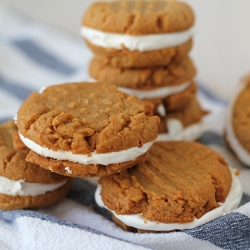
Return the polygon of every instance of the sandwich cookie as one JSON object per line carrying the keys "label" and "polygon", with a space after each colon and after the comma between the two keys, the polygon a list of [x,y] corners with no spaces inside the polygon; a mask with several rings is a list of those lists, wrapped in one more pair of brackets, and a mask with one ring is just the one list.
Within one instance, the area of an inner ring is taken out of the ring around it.
{"label": "sandwich cookie", "polygon": [[66,196],[70,189],[72,180],[67,177],[56,174],[42,168],[37,165],[25,161],[28,152],[24,150],[15,150],[13,146],[12,137],[15,132],[17,132],[17,128],[13,121],[9,121],[0,125],[0,199],[0,209],[6,210],[30,208],[40,208],[52,205]]}
{"label": "sandwich cookie", "polygon": [[187,4],[177,1],[142,1],[122,1],[100,2],[92,4],[83,17],[82,22],[81,35],[86,41],[89,47],[100,60],[115,67],[130,68],[138,68],[156,66],[165,66],[177,61],[184,57],[190,50],[192,46],[192,39],[194,32],[193,27],[195,18],[192,10]]}
{"label": "sandwich cookie", "polygon": [[47,87],[42,93],[33,93],[22,104],[17,114],[17,123],[20,138],[25,145],[31,150],[26,159],[30,162],[37,164],[45,168],[60,174],[75,177],[85,177],[104,176],[119,172],[136,164],[144,160],[147,152],[157,137],[159,118],[152,115],[153,111],[153,106],[151,103],[142,101],[133,96],[128,95],[119,91],[116,86],[97,83],[71,83]]}
{"label": "sandwich cookie", "polygon": [[238,207],[242,194],[242,189],[235,170],[230,171],[229,167],[223,158],[215,152],[207,147],[195,142],[181,142],[158,142],[154,144],[150,150],[146,161],[118,174],[99,178],[99,186],[96,191],[95,198],[100,207],[105,207],[110,210],[116,223],[128,231],[147,232],[161,232],[194,228],[217,218],[231,212]]}
{"label": "sandwich cookie", "polygon": [[250,106],[250,76],[246,76],[238,85],[235,90],[233,98],[231,99],[226,120],[225,131],[226,139],[229,145],[232,150],[243,164],[250,166]]}

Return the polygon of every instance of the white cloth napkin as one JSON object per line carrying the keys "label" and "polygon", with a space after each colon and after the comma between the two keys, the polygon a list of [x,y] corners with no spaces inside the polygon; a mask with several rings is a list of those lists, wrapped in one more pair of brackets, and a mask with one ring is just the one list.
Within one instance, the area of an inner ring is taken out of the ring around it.
{"label": "white cloth napkin", "polygon": [[[201,143],[208,145],[223,155],[232,167],[241,170],[240,179],[244,189],[244,194],[240,208],[229,214],[197,228],[180,232],[156,234],[136,234],[123,231],[111,221],[109,213],[104,209],[99,208],[94,201],[95,181],[91,180],[75,179],[71,190],[67,198],[55,205],[38,211],[26,210],[9,211],[5,212],[0,210],[0,249],[126,249],[250,249],[250,190],[249,186],[250,170],[239,162],[226,147],[223,137],[223,125],[227,103],[217,98],[200,85],[199,98],[204,108],[210,110],[211,114],[206,119],[211,129],[201,137]],[[80,37],[72,37],[21,15],[4,5],[0,4],[0,96],[0,122],[14,117],[21,103],[30,93],[48,85],[66,82],[81,81],[88,79],[87,69],[91,54]]]}

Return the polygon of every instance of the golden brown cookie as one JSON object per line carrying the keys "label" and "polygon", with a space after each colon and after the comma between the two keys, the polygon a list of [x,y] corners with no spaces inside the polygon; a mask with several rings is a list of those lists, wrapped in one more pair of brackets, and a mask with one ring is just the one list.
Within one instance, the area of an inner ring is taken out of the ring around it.
{"label": "golden brown cookie", "polygon": [[105,62],[115,67],[130,68],[136,68],[156,66],[165,66],[182,59],[188,53],[192,46],[192,27],[194,23],[194,14],[191,8],[187,4],[177,1],[142,1],[123,1],[101,2],[92,4],[86,12],[82,20],[82,26],[81,33],[91,50]]}
{"label": "golden brown cookie", "polygon": [[242,162],[248,166],[250,166],[250,133],[249,135],[250,127],[250,101],[249,103],[250,97],[250,76],[246,76],[238,85],[235,89],[233,98],[232,98],[229,106],[228,111],[227,119],[225,128],[226,134],[226,139],[230,147],[239,159]]}
{"label": "golden brown cookie", "polygon": [[0,125],[0,203],[0,209],[5,210],[27,208],[40,208],[52,205],[66,196],[70,189],[71,183],[71,179],[48,171],[34,164],[24,161],[29,151],[21,150],[15,150],[13,147],[12,136],[17,130],[17,128],[13,121],[9,121]]}
{"label": "golden brown cookie", "polygon": [[103,62],[96,57],[94,57],[90,63],[89,70],[91,78],[92,77],[98,81],[103,82],[109,84],[116,85],[119,87],[134,89],[145,90],[153,90],[157,88],[164,87],[175,86],[184,83],[193,79],[196,73],[195,67],[191,59],[186,55],[180,62],[172,64],[167,67],[148,67],[139,69],[131,68],[133,69],[128,69],[113,67]]}
{"label": "golden brown cookie", "polygon": [[[237,192],[231,191],[231,182],[236,180],[236,175],[232,174],[226,161],[217,153],[207,147],[195,142],[156,142],[149,151],[148,157],[145,162],[117,174],[100,178],[99,181],[100,186],[96,192],[96,200],[99,205],[104,205],[111,211],[118,220],[130,227],[143,230],[164,231],[192,228],[212,220],[228,212],[227,206],[231,207],[233,199],[236,199],[235,206],[239,203],[242,193],[238,179],[235,183],[239,188]],[[230,205],[226,199],[229,194],[230,191]],[[207,217],[203,217],[206,213]]]}
{"label": "golden brown cookie", "polygon": [[32,150],[26,159],[51,170],[64,175],[86,177],[109,174],[118,172],[144,159],[145,154],[156,138],[159,121],[158,117],[152,116],[153,106],[151,103],[142,101],[133,96],[130,96],[117,90],[116,86],[97,83],[73,83],[51,86],[45,89],[41,94],[35,93],[31,94],[24,102],[19,109],[17,116],[17,123],[21,139],[26,146]]}
{"label": "golden brown cookie", "polygon": [[168,33],[187,30],[194,25],[194,15],[192,10],[188,5],[183,2],[175,1],[161,1],[157,0],[153,1],[139,1],[121,1],[97,2],[91,5],[84,15],[82,21],[82,25],[106,32],[115,33],[124,33],[132,35],[143,35],[159,33]]}

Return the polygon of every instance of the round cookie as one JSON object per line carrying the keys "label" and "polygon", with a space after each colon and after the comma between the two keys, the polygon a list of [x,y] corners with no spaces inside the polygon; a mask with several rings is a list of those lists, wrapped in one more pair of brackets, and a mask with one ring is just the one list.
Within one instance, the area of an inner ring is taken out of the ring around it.
{"label": "round cookie", "polygon": [[225,129],[226,135],[226,139],[230,147],[236,155],[241,162],[250,167],[250,132],[249,134],[250,128],[250,101],[249,103],[250,97],[250,76],[247,76],[239,83],[235,90],[233,98],[231,99],[228,111]]}
{"label": "round cookie", "polygon": [[99,178],[100,185],[96,191],[96,201],[100,206],[104,206],[110,210],[116,218],[116,222],[121,226],[125,224],[124,229],[128,230],[132,228],[133,230],[157,232],[188,229],[201,225],[232,211],[238,206],[242,195],[242,189],[239,181],[237,177],[237,171],[230,171],[229,167],[223,158],[215,152],[207,147],[195,142],[158,142],[154,144],[150,150],[146,161],[118,174]]}
{"label": "round cookie", "polygon": [[140,162],[144,159],[148,150],[157,136],[159,117],[152,116],[153,106],[151,103],[145,102],[121,92],[114,86],[97,83],[71,83],[47,87],[42,93],[33,93],[24,101],[19,110],[17,116],[17,122],[20,138],[27,147],[32,149],[26,159],[29,161],[60,174],[64,175],[84,177],[103,176],[119,172]]}
{"label": "round cookie", "polygon": [[0,203],[0,209],[7,210],[29,208],[40,208],[52,205],[66,196],[70,189],[72,180],[67,177],[56,174],[42,168],[34,164],[25,161],[28,152],[24,150],[15,150],[13,146],[12,137],[17,130],[17,128],[13,121],[9,121],[0,125]]}
{"label": "round cookie", "polygon": [[91,50],[105,62],[115,67],[130,68],[136,68],[156,66],[165,66],[177,61],[184,57],[191,50],[193,32],[192,27],[194,24],[194,15],[192,10],[187,4],[176,1],[113,1],[111,2],[99,2],[92,4],[85,14],[82,20],[82,25],[81,34],[85,39]]}
{"label": "round cookie", "polygon": [[180,62],[172,64],[167,67],[149,67],[138,69],[134,68],[130,69],[118,68],[112,66],[104,63],[96,57],[91,60],[89,68],[90,76],[98,81],[118,86],[123,88],[148,91],[157,89],[163,87],[170,87],[177,86],[191,80],[195,76],[196,72],[195,66],[190,58],[186,55]]}
{"label": "round cookie", "polygon": [[165,141],[186,140],[191,141],[199,139],[201,136],[208,128],[207,124],[203,121],[203,117],[209,112],[203,110],[198,102],[194,96],[187,105],[183,108],[179,110],[168,111],[161,114],[161,106],[158,106],[158,111],[155,113],[161,115],[161,121],[158,130],[159,134],[157,140],[160,141]]}

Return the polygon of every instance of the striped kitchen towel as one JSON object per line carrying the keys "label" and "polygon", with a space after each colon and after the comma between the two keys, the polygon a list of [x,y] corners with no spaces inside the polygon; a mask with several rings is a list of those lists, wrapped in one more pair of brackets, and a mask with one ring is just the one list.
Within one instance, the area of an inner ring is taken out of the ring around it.
{"label": "striped kitchen towel", "polygon": [[[227,102],[222,100],[207,91],[204,85],[200,84],[199,98],[205,108],[212,111],[206,120],[211,126],[211,130],[202,135],[201,143],[208,145],[223,155],[232,167],[241,170],[240,179],[243,185],[244,193],[240,208],[225,216],[197,228],[178,232],[158,234],[136,234],[124,231],[113,223],[108,212],[104,209],[98,207],[94,199],[94,194],[96,186],[95,180],[75,179],[71,190],[67,198],[55,205],[48,208],[35,211],[31,210],[0,211],[0,249],[119,249],[250,249],[250,169],[242,165],[227,149],[222,135],[224,118]],[[1,3],[0,5],[0,122],[14,117],[21,103],[31,92],[36,91],[45,86],[58,83],[86,80],[88,78],[87,69],[91,54],[81,39],[63,33],[28,18]]]}

